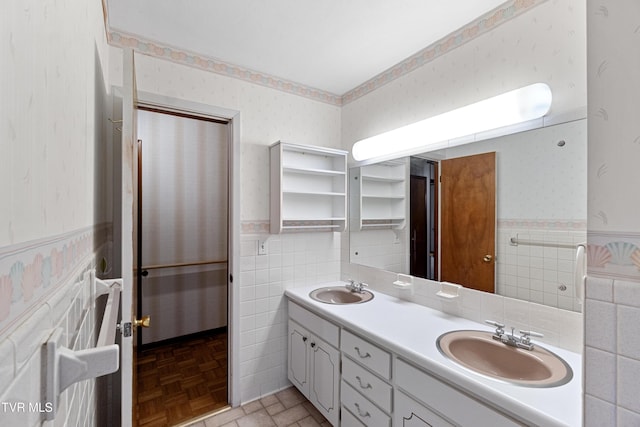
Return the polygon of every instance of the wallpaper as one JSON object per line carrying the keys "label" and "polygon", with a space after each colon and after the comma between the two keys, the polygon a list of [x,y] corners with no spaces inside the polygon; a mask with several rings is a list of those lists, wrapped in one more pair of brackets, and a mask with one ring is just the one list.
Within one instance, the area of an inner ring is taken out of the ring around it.
{"label": "wallpaper", "polygon": [[349,149],[358,140],[409,124],[431,116],[536,82],[545,82],[550,86],[553,94],[553,102],[550,114],[560,114],[584,108],[586,104],[586,37],[585,6],[580,0],[555,0],[546,2],[461,45],[455,49],[357,99],[343,106],[343,119],[342,139],[345,149]]}
{"label": "wallpaper", "polygon": [[[1,14],[0,37],[3,41],[0,65],[0,114],[0,150],[0,196],[3,206],[0,210],[0,337],[19,322],[22,314],[42,304],[53,289],[65,282],[76,268],[91,262],[94,249],[105,241],[111,212],[108,176],[108,145],[102,143],[110,129],[105,115],[109,101],[106,87],[108,66],[104,64],[107,48],[99,3],[77,5],[65,0],[57,7],[41,7],[40,3],[32,1],[19,1],[8,6],[12,12]],[[70,21],[76,22],[72,29],[69,25]]]}
{"label": "wallpaper", "polygon": [[640,209],[640,197],[631,190],[640,180],[640,170],[637,166],[637,161],[640,157],[640,123],[637,119],[637,102],[640,85],[636,73],[640,66],[640,56],[625,54],[625,49],[636,50],[640,31],[640,21],[637,13],[640,8],[637,2],[625,1],[618,3],[603,1],[590,3],[589,54],[589,176],[589,214],[590,274],[611,277],[640,280],[640,226],[637,213]]}
{"label": "wallpaper", "polygon": [[[79,278],[94,266],[96,257],[107,256],[111,248],[105,241],[111,237],[110,148],[105,142],[111,129],[107,117],[108,105],[107,45],[100,2],[10,0],[4,3],[0,21],[0,153],[0,328],[0,395],[4,403],[42,404],[45,387],[44,361],[42,345],[57,327],[63,331],[63,345],[79,349],[89,345],[95,329],[91,281]],[[95,381],[85,381],[65,391],[55,422],[59,425],[95,425],[96,415]],[[14,411],[8,406],[0,409],[0,423],[7,425],[42,425],[45,414],[32,410]]]}
{"label": "wallpaper", "polygon": [[136,51],[148,55],[197,68],[296,95],[338,106],[348,103],[368,93],[425,65],[434,59],[450,52],[465,43],[497,27],[548,0],[509,0],[499,7],[477,18],[462,28],[448,35],[383,72],[344,94],[335,94],[234,64],[162,43],[156,40],[149,40],[134,34],[128,34],[118,30],[109,30],[109,43],[114,46],[132,48]]}
{"label": "wallpaper", "polygon": [[640,157],[640,123],[637,119],[640,94],[640,55],[637,54],[640,34],[640,3],[634,0],[588,0],[587,4],[588,38],[589,141],[588,196],[588,228],[589,258],[585,314],[585,427],[609,425],[628,426],[640,426],[640,385],[640,347],[638,339],[638,326],[640,322],[640,223],[638,215],[640,200],[637,189],[640,173],[637,162]]}
{"label": "wallpaper", "polygon": [[[215,106],[240,111],[241,141],[241,221],[269,221],[269,146],[280,140],[291,143],[340,148],[340,107],[315,101],[248,82],[137,53],[135,59],[138,90]],[[118,86],[122,74],[118,60],[119,50],[114,48],[111,74],[114,78],[113,83]]]}

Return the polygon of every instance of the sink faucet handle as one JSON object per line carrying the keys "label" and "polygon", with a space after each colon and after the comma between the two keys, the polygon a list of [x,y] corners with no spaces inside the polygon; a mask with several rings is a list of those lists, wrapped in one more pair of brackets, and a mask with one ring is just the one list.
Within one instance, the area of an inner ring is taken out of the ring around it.
{"label": "sink faucet handle", "polygon": [[361,288],[365,287],[369,287],[369,285],[363,282],[360,282],[359,285]]}
{"label": "sink faucet handle", "polygon": [[485,320],[485,324],[486,323],[493,326],[497,328],[503,329],[505,326],[506,325],[492,320]]}
{"label": "sink faucet handle", "polygon": [[495,327],[496,327],[496,329],[495,333],[500,336],[504,333],[504,329],[505,325],[501,323],[491,320],[485,320],[485,324],[486,323]]}
{"label": "sink faucet handle", "polygon": [[544,334],[533,331],[529,331],[519,330],[519,331],[523,338],[528,339],[531,337],[537,337],[541,338],[544,337]]}

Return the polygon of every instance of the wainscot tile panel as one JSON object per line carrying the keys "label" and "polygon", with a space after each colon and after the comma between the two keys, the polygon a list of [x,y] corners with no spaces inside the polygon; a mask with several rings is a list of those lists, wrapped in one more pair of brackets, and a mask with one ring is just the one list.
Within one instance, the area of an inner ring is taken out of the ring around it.
{"label": "wainscot tile panel", "polygon": [[[266,229],[257,221],[251,221],[250,225],[244,224],[242,228],[245,232],[241,238],[241,260],[242,270],[240,278],[240,307],[241,402],[248,402],[289,386],[287,378],[287,319],[285,289],[305,286],[340,280],[340,247],[341,237],[339,233],[328,232],[283,234],[279,235],[257,234],[252,230],[268,230],[268,221]],[[258,255],[258,240],[266,242],[266,255]]]}

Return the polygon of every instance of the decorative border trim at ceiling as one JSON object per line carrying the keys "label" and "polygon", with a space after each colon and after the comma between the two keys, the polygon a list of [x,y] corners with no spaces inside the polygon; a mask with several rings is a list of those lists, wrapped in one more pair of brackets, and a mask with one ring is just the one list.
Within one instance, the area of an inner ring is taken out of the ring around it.
{"label": "decorative border trim at ceiling", "polygon": [[458,30],[448,35],[392,67],[344,94],[342,98],[342,105],[347,104],[425,65],[431,61],[497,27],[531,9],[547,1],[548,0],[512,0],[485,14]]}
{"label": "decorative border trim at ceiling", "polygon": [[478,18],[460,29],[448,35],[392,67],[342,95],[342,96],[281,78],[185,50],[180,49],[138,36],[120,31],[107,30],[108,43],[117,47],[129,47],[138,52],[234,78],[333,105],[340,106],[347,104],[423,66],[442,55],[464,44],[543,3],[548,0],[511,0]]}
{"label": "decorative border trim at ceiling", "polygon": [[335,94],[277,77],[273,76],[219,60],[183,50],[167,46],[155,41],[146,40],[138,36],[130,35],[122,32],[110,31],[108,39],[109,43],[118,47],[129,47],[141,53],[212,72],[229,77],[235,78],[274,89],[338,106],[342,104],[341,96]]}

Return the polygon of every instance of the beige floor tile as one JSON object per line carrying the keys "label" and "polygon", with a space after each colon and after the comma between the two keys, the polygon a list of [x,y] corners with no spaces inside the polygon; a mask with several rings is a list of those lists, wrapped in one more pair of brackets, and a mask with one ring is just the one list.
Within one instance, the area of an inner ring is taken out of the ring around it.
{"label": "beige floor tile", "polygon": [[260,399],[260,401],[265,408],[279,402],[275,394],[271,394]]}
{"label": "beige floor tile", "polygon": [[314,419],[316,422],[321,423],[327,421],[325,417],[321,414],[311,402],[307,401],[302,403],[304,404],[303,405]]}
{"label": "beige floor tile", "polygon": [[297,405],[277,414],[272,417],[278,427],[287,426],[309,416],[309,412],[301,405]]}
{"label": "beige floor tile", "polygon": [[276,425],[272,419],[268,414],[265,409],[263,409],[244,416],[235,420],[239,427],[275,427]]}
{"label": "beige floor tile", "polygon": [[204,420],[206,427],[220,427],[231,422],[238,418],[242,417],[246,415],[241,407],[237,407],[224,412],[213,416]]}
{"label": "beige floor tile", "polygon": [[303,427],[320,427],[320,424],[311,416],[307,416],[309,417],[303,418],[304,419],[298,421],[298,426]]}
{"label": "beige floor tile", "polygon": [[272,416],[285,410],[285,407],[279,402],[276,403],[267,407],[266,408],[267,412]]}
{"label": "beige floor tile", "polygon": [[306,399],[294,386],[276,393],[276,396],[281,403],[282,403],[285,408],[290,408],[298,404],[306,401]]}
{"label": "beige floor tile", "polygon": [[213,416],[192,427],[288,427],[331,427],[329,423],[315,407],[295,388],[292,387],[260,399]]}
{"label": "beige floor tile", "polygon": [[250,414],[257,411],[261,409],[263,409],[263,407],[262,403],[258,400],[251,402],[242,406],[243,409],[246,414]]}

